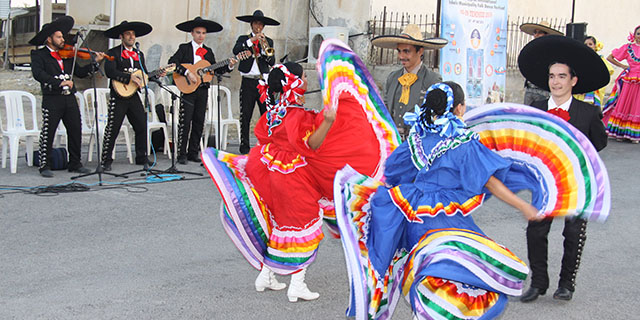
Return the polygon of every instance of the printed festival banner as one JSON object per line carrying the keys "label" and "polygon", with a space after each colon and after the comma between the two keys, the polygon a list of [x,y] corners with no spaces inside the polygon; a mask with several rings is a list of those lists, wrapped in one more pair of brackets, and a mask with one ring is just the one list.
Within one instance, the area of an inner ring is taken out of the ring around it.
{"label": "printed festival banner", "polygon": [[441,0],[441,37],[445,38],[450,42],[441,50],[440,63],[440,71],[445,81],[454,81],[460,84],[464,90],[468,107],[478,106],[486,103],[503,102],[505,97],[506,63],[507,9],[507,0]]}

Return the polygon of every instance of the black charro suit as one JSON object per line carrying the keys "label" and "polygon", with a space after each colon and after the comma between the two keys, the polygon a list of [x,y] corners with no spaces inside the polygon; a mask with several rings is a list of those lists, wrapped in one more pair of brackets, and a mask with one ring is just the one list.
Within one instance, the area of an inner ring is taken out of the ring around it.
{"label": "black charro suit", "polygon": [[[251,118],[256,103],[258,103],[260,114],[266,113],[266,105],[260,102],[257,87],[259,79],[247,77],[243,76],[240,91],[240,114],[241,132],[240,153],[244,154],[248,153],[250,146],[249,135]],[[275,63],[275,55],[271,56],[267,56],[262,52],[256,59],[255,55],[245,60],[239,62],[238,70],[243,73],[247,73],[251,71],[254,61],[256,62],[261,74],[268,74],[271,68]],[[241,52],[248,50],[253,52],[253,47],[247,43],[252,35],[241,35],[237,40],[232,52],[237,55]],[[273,39],[266,37],[267,44],[273,49]]]}
{"label": "black charro suit", "polygon": [[[42,106],[43,122],[40,137],[40,171],[49,170],[51,161],[50,154],[58,124],[62,120],[67,130],[69,158],[68,170],[74,170],[83,166],[80,161],[81,139],[81,114],[74,93],[77,91],[75,87],[70,88],[71,95],[63,95],[63,88],[59,86],[65,79],[71,80],[70,74],[73,69],[73,59],[63,59],[64,73],[56,60],[51,54],[50,50],[45,46],[39,49],[31,51],[31,68],[33,76],[41,85],[42,93]],[[74,76],[85,77],[92,71],[91,64],[81,67],[77,65],[74,71]]]}
{"label": "black charro suit", "polygon": [[122,125],[125,115],[135,131],[135,142],[136,164],[144,164],[147,160],[146,152],[147,146],[147,116],[142,103],[138,94],[134,94],[127,98],[120,97],[113,88],[112,80],[114,80],[124,83],[128,83],[131,77],[130,73],[136,70],[142,69],[147,72],[144,55],[140,50],[138,53],[139,61],[133,61],[133,65],[130,59],[122,57],[123,46],[119,45],[108,50],[106,54],[115,57],[114,61],[106,61],[104,67],[106,76],[110,79],[110,88],[109,115],[107,125],[105,129],[102,156],[103,165],[108,168],[113,161],[112,156],[112,152],[115,145],[115,141]]}
{"label": "black charro suit", "polygon": [[[575,289],[575,280],[586,238],[586,220],[580,219],[565,219],[565,224],[563,232],[564,240],[564,251],[558,287],[567,288],[572,293]],[[527,229],[527,240],[529,264],[532,271],[531,287],[536,288],[543,292],[549,287],[549,279],[547,269],[548,242],[547,237],[552,222],[552,218],[537,222],[529,222]],[[572,98],[569,110],[570,118],[568,122],[583,133],[591,142],[596,150],[600,151],[607,146],[607,135],[602,120],[602,115],[599,107]],[[534,101],[531,106],[548,112],[548,100]]]}
{"label": "black charro suit", "polygon": [[[194,92],[182,95],[183,99],[192,104],[181,104],[179,117],[178,146],[179,150],[178,154],[179,160],[189,159],[195,161],[198,159],[199,145],[200,138],[202,137],[208,97],[208,90],[211,83],[202,83]],[[177,68],[176,72],[186,77],[187,70],[180,64],[194,64],[194,50],[192,42],[188,42],[179,45],[178,49],[168,61],[170,63],[175,63]],[[206,51],[203,59],[214,65],[216,60],[212,49],[203,44],[202,46]],[[216,74],[220,74],[232,71],[226,66],[214,70]]]}

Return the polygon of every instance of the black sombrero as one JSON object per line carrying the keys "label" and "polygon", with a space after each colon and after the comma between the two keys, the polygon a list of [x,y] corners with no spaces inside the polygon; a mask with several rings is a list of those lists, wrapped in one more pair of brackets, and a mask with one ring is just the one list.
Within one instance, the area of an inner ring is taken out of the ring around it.
{"label": "black sombrero", "polygon": [[256,10],[252,15],[238,16],[235,18],[241,21],[250,23],[254,21],[260,21],[267,25],[275,26],[280,25],[280,23],[274,19],[264,16],[264,13],[260,10]]}
{"label": "black sombrero", "polygon": [[131,30],[135,32],[136,37],[140,37],[149,34],[152,30],[152,26],[144,22],[132,21],[134,22],[129,22],[125,20],[118,25],[112,27],[104,31],[104,35],[109,38],[114,39],[118,39],[120,35],[126,31]]}
{"label": "black sombrero", "polygon": [[548,35],[530,41],[521,51],[518,57],[518,66],[523,76],[529,81],[541,88],[549,91],[548,78],[548,68],[551,63],[556,62],[567,64],[574,70],[578,78],[577,84],[573,88],[572,93],[584,93],[593,91],[606,86],[609,82],[610,78],[607,67],[597,53],[579,41],[564,36],[552,35]]}
{"label": "black sombrero", "polygon": [[63,35],[67,34],[72,28],[74,24],[74,19],[70,16],[63,16],[49,23],[43,25],[41,31],[36,34],[29,42],[30,44],[38,46],[44,44],[45,40],[50,36],[57,31],[61,31]]}
{"label": "black sombrero", "polygon": [[203,27],[207,30],[207,34],[208,33],[218,32],[224,29],[222,26],[216,22],[210,20],[202,19],[201,17],[197,17],[192,20],[189,20],[176,25],[176,29],[186,32],[191,32],[194,28],[199,27]]}

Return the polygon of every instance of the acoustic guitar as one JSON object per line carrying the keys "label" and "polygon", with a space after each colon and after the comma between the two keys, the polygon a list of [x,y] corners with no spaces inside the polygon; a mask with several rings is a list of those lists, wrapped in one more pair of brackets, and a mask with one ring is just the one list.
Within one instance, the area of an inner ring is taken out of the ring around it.
{"label": "acoustic guitar", "polygon": [[[112,79],[112,85],[114,89],[119,96],[123,98],[128,98],[138,91],[138,86],[131,79],[127,84]],[[135,72],[131,73],[131,77],[137,77],[143,79],[143,83],[148,83],[150,77],[153,78],[165,71],[168,72],[173,72],[176,68],[175,64],[169,64],[169,65],[162,67],[151,72],[145,75],[141,70],[136,70]]]}
{"label": "acoustic guitar", "polygon": [[[229,58],[211,65],[207,60],[203,59],[195,64],[189,64],[185,63],[181,65],[191,73],[193,73],[197,78],[196,82],[192,82],[187,77],[177,73],[173,74],[174,83],[182,93],[187,94],[194,92],[199,87],[201,83],[211,82],[213,79],[213,71],[219,68],[226,66],[231,62]],[[253,56],[249,50],[241,52],[235,56],[236,60],[241,61]]]}

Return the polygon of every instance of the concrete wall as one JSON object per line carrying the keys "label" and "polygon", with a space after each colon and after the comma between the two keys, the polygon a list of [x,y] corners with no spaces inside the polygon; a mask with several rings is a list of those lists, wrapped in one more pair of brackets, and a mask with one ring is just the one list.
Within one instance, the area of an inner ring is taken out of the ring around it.
{"label": "concrete wall", "polygon": [[370,1],[356,0],[349,1],[345,0],[312,0],[310,9],[316,14],[309,17],[309,27],[318,27],[323,26],[328,27],[333,26],[346,27],[349,31],[349,46],[361,57],[366,57],[368,53],[368,49],[370,41],[366,34],[368,30],[368,22],[371,18]]}

